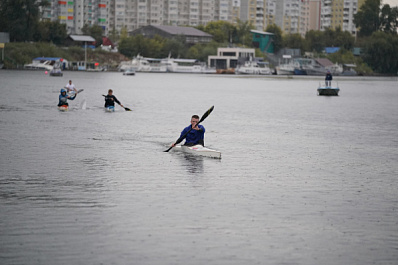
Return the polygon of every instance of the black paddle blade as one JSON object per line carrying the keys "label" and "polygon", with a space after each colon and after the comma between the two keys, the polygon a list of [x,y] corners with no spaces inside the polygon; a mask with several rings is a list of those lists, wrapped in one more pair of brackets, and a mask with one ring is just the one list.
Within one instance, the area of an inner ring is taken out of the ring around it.
{"label": "black paddle blade", "polygon": [[[197,125],[205,120],[210,114],[213,111],[214,107],[213,105],[211,108],[204,113],[199,121],[196,125]],[[187,135],[192,129],[191,127],[191,129],[178,139],[177,140],[175,143],[176,144],[178,144],[184,140]],[[170,148],[164,151],[165,152],[169,152],[172,148],[173,146],[170,147]]]}
{"label": "black paddle blade", "polygon": [[172,149],[172,145],[171,147],[164,151],[164,152],[168,152]]}
{"label": "black paddle blade", "polygon": [[198,124],[205,120],[210,114],[214,109],[214,106],[213,106],[203,114],[200,120],[197,124]]}
{"label": "black paddle blade", "polygon": [[123,108],[127,111],[131,111],[132,110],[126,107]]}

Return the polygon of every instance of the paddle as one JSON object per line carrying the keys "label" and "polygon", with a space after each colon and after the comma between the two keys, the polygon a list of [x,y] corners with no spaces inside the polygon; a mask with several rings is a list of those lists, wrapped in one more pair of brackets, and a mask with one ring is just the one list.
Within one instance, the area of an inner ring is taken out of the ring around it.
{"label": "paddle", "polygon": [[[126,107],[122,107],[127,111],[131,111],[131,109]],[[105,95],[101,95],[105,97],[107,96]]]}
{"label": "paddle", "polygon": [[[196,125],[195,128],[198,125],[208,117],[213,110],[214,108],[214,106],[211,107],[211,108],[204,113],[199,121]],[[178,144],[183,141],[183,140],[193,128],[192,126],[190,130],[189,130],[183,135],[178,139],[177,140],[174,144],[174,145]],[[165,152],[169,152],[173,147],[172,145],[171,147],[164,151]]]}
{"label": "paddle", "polygon": [[74,96],[69,98],[70,100],[74,100],[76,98],[77,94],[78,94],[83,91],[85,90],[83,89],[79,89],[75,94],[74,92]]}

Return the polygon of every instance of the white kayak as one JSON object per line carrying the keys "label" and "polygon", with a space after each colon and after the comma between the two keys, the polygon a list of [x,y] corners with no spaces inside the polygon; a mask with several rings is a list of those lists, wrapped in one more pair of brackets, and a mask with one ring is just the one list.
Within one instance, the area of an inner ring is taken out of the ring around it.
{"label": "white kayak", "polygon": [[173,148],[176,150],[180,150],[187,153],[195,155],[214,158],[221,159],[221,152],[219,151],[208,148],[201,145],[189,146],[182,145],[178,145]]}

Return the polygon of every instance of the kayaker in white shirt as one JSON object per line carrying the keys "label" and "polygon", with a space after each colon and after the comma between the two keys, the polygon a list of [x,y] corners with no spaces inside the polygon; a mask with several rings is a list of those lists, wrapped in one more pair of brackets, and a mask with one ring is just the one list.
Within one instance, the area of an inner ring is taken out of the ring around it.
{"label": "kayaker in white shirt", "polygon": [[70,94],[76,94],[78,92],[75,86],[72,82],[72,80],[69,80],[69,83],[64,87],[67,89],[67,93]]}

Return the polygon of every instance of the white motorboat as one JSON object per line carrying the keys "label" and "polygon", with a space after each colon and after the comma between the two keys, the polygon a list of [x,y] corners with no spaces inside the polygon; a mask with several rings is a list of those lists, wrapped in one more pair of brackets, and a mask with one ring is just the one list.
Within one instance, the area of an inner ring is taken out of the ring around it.
{"label": "white motorboat", "polygon": [[177,151],[182,151],[189,154],[207,157],[221,159],[221,152],[219,151],[208,148],[201,145],[189,146],[182,145],[178,145],[173,148],[173,149]]}
{"label": "white motorboat", "polygon": [[260,66],[257,62],[251,61],[246,61],[245,64],[237,68],[235,71],[236,74],[243,74],[262,75],[270,75],[271,73],[271,71],[267,64],[264,63]]}
{"label": "white motorboat", "polygon": [[24,69],[45,70],[49,71],[53,70],[53,62],[49,60],[35,60],[30,64],[26,64],[24,65]]}
{"label": "white motorboat", "polygon": [[138,55],[131,60],[132,61],[126,62],[121,62],[121,63],[118,68],[118,70],[123,72],[129,69],[134,69],[135,72],[150,72],[151,67],[147,59],[139,55]]}
{"label": "white motorboat", "polygon": [[295,71],[295,68],[300,67],[300,64],[296,61],[293,59],[291,55],[283,55],[283,59],[282,63],[279,63],[279,66],[276,67],[276,71],[277,75],[293,75]]}
{"label": "white motorboat", "polygon": [[169,72],[178,73],[203,73],[204,67],[198,63],[199,62],[195,59],[175,59],[169,57],[169,58],[165,59],[167,67],[167,71]]}
{"label": "white motorboat", "polygon": [[123,75],[135,75],[135,71],[134,68],[130,68],[126,70],[123,72]]}
{"label": "white motorboat", "polygon": [[166,59],[149,58],[145,58],[149,64],[150,66],[150,72],[160,73],[164,73],[168,71],[167,70]]}

